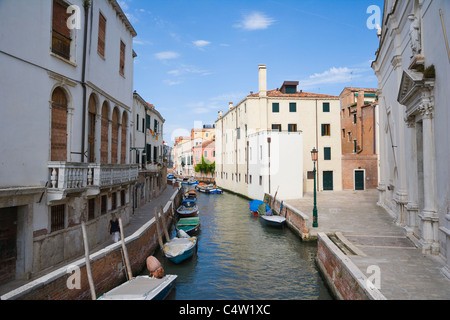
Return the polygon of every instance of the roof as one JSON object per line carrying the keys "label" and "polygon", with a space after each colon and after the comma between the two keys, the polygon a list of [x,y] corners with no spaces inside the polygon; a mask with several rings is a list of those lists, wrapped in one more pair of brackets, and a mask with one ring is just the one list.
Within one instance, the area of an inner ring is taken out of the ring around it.
{"label": "roof", "polygon": [[136,31],[135,30],[128,19],[126,15],[121,8],[119,4],[116,0],[109,0],[109,1],[117,13],[117,14],[121,19],[124,24],[133,37],[136,37],[137,35]]}
{"label": "roof", "polygon": [[[283,93],[279,90],[276,89],[267,91],[267,97],[285,97],[290,98],[288,97],[297,98],[339,98],[338,96],[322,94],[304,92],[302,91],[291,94]],[[248,97],[259,97],[259,93],[254,93],[247,96]]]}
{"label": "roof", "polygon": [[197,148],[202,148],[200,149],[209,148],[215,148],[215,140],[209,140],[204,142],[200,145],[197,145],[193,147],[194,149]]}
{"label": "roof", "polygon": [[343,92],[347,90],[347,91],[354,92],[364,91],[365,92],[373,92],[375,93],[379,90],[375,88],[365,88],[349,87],[345,87],[342,91],[340,95],[342,95]]}

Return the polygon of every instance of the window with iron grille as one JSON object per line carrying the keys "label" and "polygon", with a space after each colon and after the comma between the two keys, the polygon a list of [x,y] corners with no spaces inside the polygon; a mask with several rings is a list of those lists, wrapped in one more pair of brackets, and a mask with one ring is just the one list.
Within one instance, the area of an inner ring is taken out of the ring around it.
{"label": "window with iron grille", "polygon": [[91,199],[88,199],[88,220],[93,220],[95,217],[95,198]]}
{"label": "window with iron grille", "polygon": [[53,232],[64,229],[65,225],[65,204],[61,204],[61,205],[52,206],[51,209],[51,232]]}
{"label": "window with iron grille", "polygon": [[101,213],[102,215],[107,213],[107,195],[103,195],[102,197],[101,195]]}

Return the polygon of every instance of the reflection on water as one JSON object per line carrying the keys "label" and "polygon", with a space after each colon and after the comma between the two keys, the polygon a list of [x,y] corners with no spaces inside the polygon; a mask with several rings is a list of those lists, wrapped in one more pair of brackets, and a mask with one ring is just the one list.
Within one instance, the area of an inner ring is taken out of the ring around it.
{"label": "reflection on water", "polygon": [[199,207],[199,215],[201,223],[197,254],[190,259],[178,265],[171,263],[159,250],[155,255],[163,265],[166,274],[178,274],[176,288],[168,298],[179,300],[254,300],[332,299],[323,282],[314,263],[314,259],[317,249],[316,243],[303,243],[286,227],[281,229],[268,227],[260,219],[249,214],[248,201],[238,196],[225,193],[221,195],[211,195],[199,194],[197,203]]}

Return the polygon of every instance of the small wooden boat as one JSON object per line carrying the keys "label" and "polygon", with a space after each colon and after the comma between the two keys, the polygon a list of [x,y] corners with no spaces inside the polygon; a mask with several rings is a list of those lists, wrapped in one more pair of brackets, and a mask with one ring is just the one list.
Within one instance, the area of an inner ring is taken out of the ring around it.
{"label": "small wooden boat", "polygon": [[200,184],[195,186],[195,188],[199,191],[203,193],[210,194],[222,194],[222,190],[218,188],[215,185],[211,184],[207,185],[203,184]]}
{"label": "small wooden boat", "polygon": [[193,256],[195,249],[197,245],[197,237],[189,237],[186,233],[179,229],[178,233],[178,237],[172,239],[165,244],[163,248],[163,251],[166,257],[173,263],[178,264]]}
{"label": "small wooden boat", "polygon": [[200,221],[199,217],[187,217],[185,218],[180,218],[176,224],[176,229],[178,230],[182,230],[191,236],[195,235],[200,229]]}
{"label": "small wooden boat", "polygon": [[98,300],[162,300],[166,298],[175,285],[177,277],[177,275],[167,275],[160,279],[147,276],[139,276],[128,281],[106,293],[99,297]]}
{"label": "small wooden boat", "polygon": [[284,225],[286,221],[286,218],[281,216],[275,215],[270,216],[264,215],[262,216],[260,216],[268,226],[276,227],[280,227]]}
{"label": "small wooden boat", "polygon": [[177,209],[177,213],[182,217],[194,217],[198,215],[198,206],[193,202],[183,201],[183,204]]}
{"label": "small wooden boat", "polygon": [[197,196],[198,194],[196,190],[189,190],[185,192],[184,197],[187,199],[185,200],[190,199],[195,201],[197,198]]}
{"label": "small wooden boat", "polygon": [[184,185],[194,185],[198,184],[198,181],[191,177],[192,178],[184,178],[181,183]]}
{"label": "small wooden boat", "polygon": [[168,174],[167,177],[168,180],[170,180],[174,179],[174,175],[172,174]]}

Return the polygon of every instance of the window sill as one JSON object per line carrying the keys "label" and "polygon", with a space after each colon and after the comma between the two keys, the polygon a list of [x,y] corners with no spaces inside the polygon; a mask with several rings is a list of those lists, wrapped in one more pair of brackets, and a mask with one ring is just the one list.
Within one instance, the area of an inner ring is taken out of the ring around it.
{"label": "window sill", "polygon": [[100,53],[97,51],[98,56],[103,60],[106,61],[106,60],[105,56]]}
{"label": "window sill", "polygon": [[52,52],[50,52],[50,55],[70,65],[76,68],[77,66],[77,64],[76,63],[66,59],[60,56],[59,55]]}

